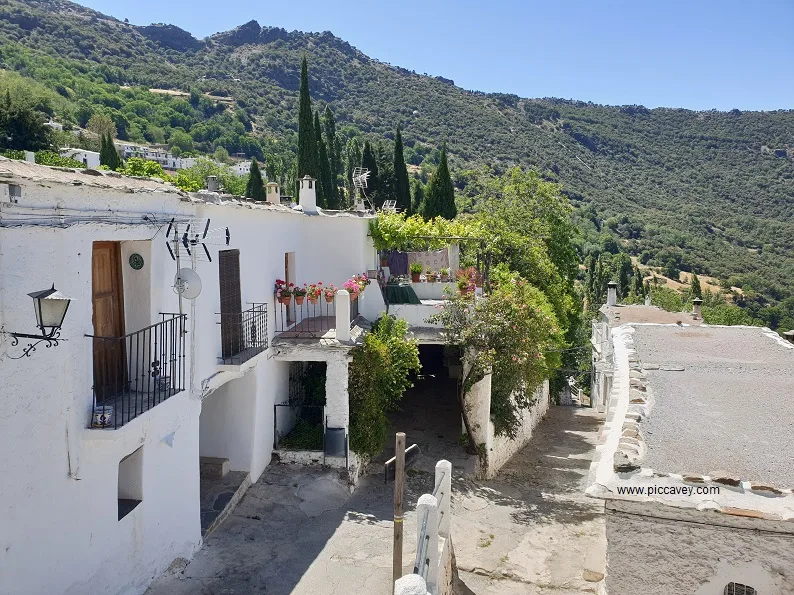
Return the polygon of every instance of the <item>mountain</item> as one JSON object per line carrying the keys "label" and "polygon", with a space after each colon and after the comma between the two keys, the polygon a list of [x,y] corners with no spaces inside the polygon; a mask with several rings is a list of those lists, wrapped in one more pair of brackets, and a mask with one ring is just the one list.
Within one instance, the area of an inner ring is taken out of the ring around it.
{"label": "mountain", "polygon": [[[96,110],[112,116],[122,134],[133,140],[167,141],[178,128],[189,132],[198,149],[211,151],[218,145],[252,154],[280,151],[282,163],[288,161],[296,140],[300,56],[307,53],[310,69],[310,86],[316,109],[330,104],[343,138],[360,134],[388,139],[401,122],[408,163],[431,167],[442,142],[447,143],[456,183],[463,190],[471,169],[487,166],[498,172],[513,164],[536,166],[547,178],[559,181],[574,205],[585,235],[583,250],[599,241],[599,234],[610,233],[644,263],[661,266],[672,260],[679,268],[713,276],[761,294],[762,303],[782,300],[794,292],[794,125],[794,111],[754,112],[698,112],[682,109],[611,106],[553,98],[527,99],[513,95],[473,92],[456,87],[452,80],[422,75],[372,59],[329,32],[305,33],[250,23],[200,40],[172,25],[135,26],[64,0],[0,0],[0,62],[7,71],[0,84],[30,79],[46,107],[64,121],[82,124]],[[182,91],[176,94],[150,93],[144,89]]]}

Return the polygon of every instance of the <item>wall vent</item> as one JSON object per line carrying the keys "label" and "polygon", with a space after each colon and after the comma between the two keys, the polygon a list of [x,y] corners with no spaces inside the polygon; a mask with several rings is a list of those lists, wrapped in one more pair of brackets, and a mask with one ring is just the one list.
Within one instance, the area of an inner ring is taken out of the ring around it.
{"label": "wall vent", "polygon": [[724,595],[758,595],[757,591],[753,588],[749,586],[738,583],[732,582],[725,586]]}

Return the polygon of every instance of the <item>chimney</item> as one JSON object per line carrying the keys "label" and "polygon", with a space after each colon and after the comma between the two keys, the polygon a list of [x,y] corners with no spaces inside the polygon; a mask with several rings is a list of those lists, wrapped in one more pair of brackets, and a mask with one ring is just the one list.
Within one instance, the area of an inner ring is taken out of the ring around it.
{"label": "chimney", "polygon": [[312,178],[307,174],[300,181],[299,203],[302,208],[304,213],[311,214],[317,214],[316,197],[316,180]]}
{"label": "chimney", "polygon": [[206,182],[207,186],[207,190],[211,192],[219,192],[220,187],[218,181],[217,176],[211,176],[213,175],[207,177]]}
{"label": "chimney", "polygon": [[697,320],[702,318],[701,312],[703,300],[700,298],[695,298],[693,301],[693,319]]}
{"label": "chimney", "polygon": [[617,305],[617,283],[613,281],[610,281],[607,286],[608,287],[607,294],[607,306],[613,306]]}
{"label": "chimney", "polygon": [[266,185],[266,202],[274,204],[280,204],[280,191],[278,183],[274,182],[268,182]]}

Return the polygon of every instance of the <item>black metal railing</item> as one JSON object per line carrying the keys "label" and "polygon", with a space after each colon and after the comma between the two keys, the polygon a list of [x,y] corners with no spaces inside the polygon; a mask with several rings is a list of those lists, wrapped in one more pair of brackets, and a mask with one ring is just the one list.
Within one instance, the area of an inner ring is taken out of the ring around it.
{"label": "black metal railing", "polygon": [[220,313],[221,345],[221,355],[218,362],[224,365],[240,365],[268,348],[267,305],[263,303],[253,303],[249,309],[239,313]]}
{"label": "black metal railing", "polygon": [[315,301],[305,297],[300,301],[293,296],[288,303],[280,302],[276,297],[275,333],[286,337],[297,338],[319,338],[336,327],[335,299],[329,302],[322,296]]}
{"label": "black metal railing", "polygon": [[121,337],[102,337],[87,335],[93,341],[94,377],[92,414],[89,426],[95,428],[119,428],[175,394],[185,390],[185,348],[186,314],[164,313],[162,321]]}

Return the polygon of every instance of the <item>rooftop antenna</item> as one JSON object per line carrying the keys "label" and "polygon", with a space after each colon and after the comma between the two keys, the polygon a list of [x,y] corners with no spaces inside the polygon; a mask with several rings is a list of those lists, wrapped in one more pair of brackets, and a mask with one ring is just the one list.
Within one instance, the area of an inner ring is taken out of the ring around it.
{"label": "rooftop antenna", "polygon": [[[177,272],[173,287],[179,298],[179,314],[183,315],[183,297],[191,299],[198,295],[191,295],[193,291],[187,290],[191,286],[200,290],[200,280],[196,274],[193,278],[187,270],[194,271],[196,261],[205,259],[212,263],[212,257],[207,245],[229,245],[231,237],[229,227],[210,229],[210,218],[202,219],[190,219],[179,222],[173,217],[168,225],[166,233],[166,246],[172,258],[176,264]],[[191,260],[191,269],[183,269],[180,262],[184,251]]]}
{"label": "rooftop antenna", "polygon": [[370,210],[374,210],[371,202],[366,195],[365,188],[366,190],[370,173],[367,168],[359,167],[354,167],[352,174],[352,180],[355,188],[359,189],[364,198],[364,202],[368,205]]}

